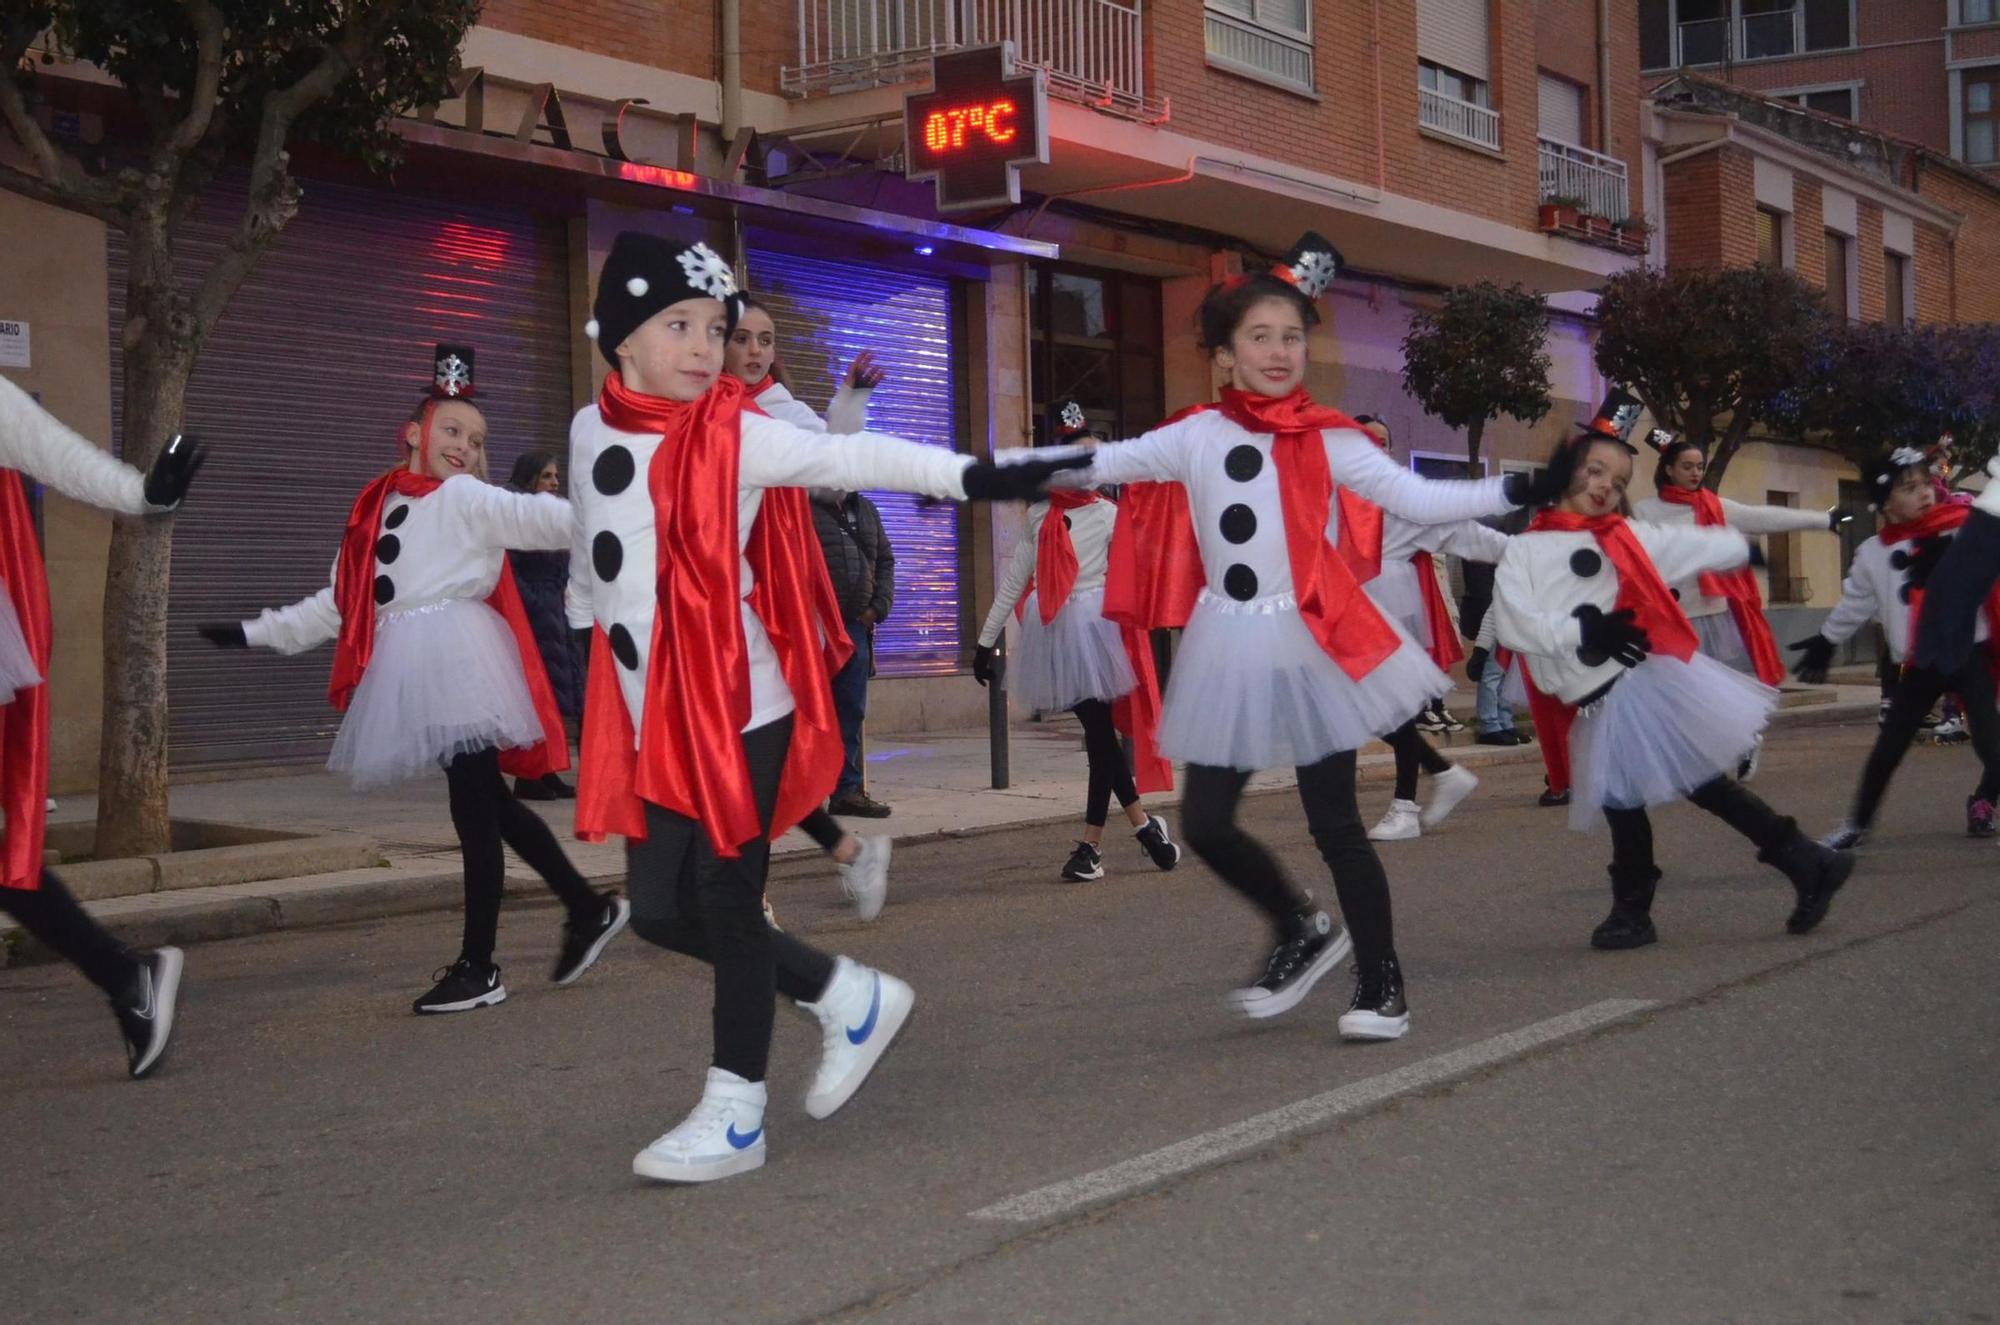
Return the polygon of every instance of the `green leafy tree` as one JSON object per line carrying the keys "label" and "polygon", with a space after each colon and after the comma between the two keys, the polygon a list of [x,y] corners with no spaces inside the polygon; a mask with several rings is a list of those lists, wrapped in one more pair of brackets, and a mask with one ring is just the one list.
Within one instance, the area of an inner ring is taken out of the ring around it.
{"label": "green leafy tree", "polygon": [[1705,486],[1718,489],[1730,460],[1759,425],[1769,426],[1780,413],[1784,396],[1802,385],[1808,356],[1821,338],[1826,318],[1817,291],[1787,270],[1756,266],[1724,269],[1635,269],[1615,275],[1600,292],[1596,360],[1601,372],[1639,396],[1659,424],[1705,447],[1709,457]]}
{"label": "green leafy tree", "polygon": [[[26,155],[26,169],[0,163],[0,187],[100,219],[125,235],[130,256],[124,337],[124,430],[127,458],[144,469],[168,436],[182,429],[187,383],[207,337],[242,284],[298,211],[302,190],[289,168],[291,147],[313,141],[379,168],[398,159],[395,117],[445,97],[460,41],[477,14],[479,0],[0,0],[0,120]],[[172,530],[169,521],[118,521],[112,537],[105,601],[105,680],[97,850],[114,856],[164,850],[168,845],[166,754],[166,605]],[[36,115],[37,64],[68,57],[95,65],[127,92],[139,131],[130,153],[99,170],[88,167],[44,130]],[[248,169],[248,199],[221,253],[203,264],[181,253],[182,226],[222,167],[234,160]]]}
{"label": "green leafy tree", "polygon": [[1545,299],[1515,286],[1504,289],[1488,281],[1450,289],[1439,307],[1416,314],[1403,343],[1405,388],[1427,412],[1467,435],[1468,474],[1478,475],[1482,436],[1488,423],[1503,414],[1532,425],[1551,408],[1547,343],[1551,322]]}

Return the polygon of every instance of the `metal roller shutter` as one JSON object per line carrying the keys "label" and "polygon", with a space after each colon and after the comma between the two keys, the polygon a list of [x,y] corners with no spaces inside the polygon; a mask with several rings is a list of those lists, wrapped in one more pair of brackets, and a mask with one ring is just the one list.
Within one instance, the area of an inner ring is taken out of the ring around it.
{"label": "metal roller shutter", "polygon": [[1584,91],[1578,84],[1542,73],[1538,78],[1538,132],[1540,137],[1562,143],[1584,146]]}
{"label": "metal roller shutter", "polygon": [[1417,0],[1418,57],[1482,81],[1490,81],[1490,47],[1488,17],[1488,0]]}
{"label": "metal roller shutter", "polygon": [[[211,445],[211,456],[185,513],[177,517],[169,610],[170,759],[176,768],[322,760],[339,722],[325,698],[331,647],[296,657],[216,651],[195,635],[196,623],[238,619],[306,596],[326,585],[347,513],[361,486],[396,461],[398,430],[426,386],[434,342],[468,343],[477,351],[478,403],[487,417],[490,478],[503,483],[517,454],[537,446],[564,453],[571,414],[566,241],[560,220],[307,180],[303,208],[233,301],[207,343],[188,392],[187,424]],[[184,257],[206,263],[219,249],[243,202],[243,182],[224,180],[183,241]],[[110,247],[112,381],[121,383],[126,257],[122,236],[113,232]],[[121,391],[114,389],[114,424],[122,422]]]}
{"label": "metal roller shutter", "polygon": [[[823,413],[840,375],[859,351],[873,349],[888,375],[870,402],[869,429],[954,450],[960,449],[950,281],[871,263],[805,257],[760,246],[754,239],[747,251],[750,291],[773,312],[784,370],[793,393]],[[891,616],[876,631],[877,672],[886,676],[944,675],[959,670],[962,600],[959,552],[962,511],[951,504],[925,505],[905,493],[869,493],[880,511],[896,557],[896,600]]]}

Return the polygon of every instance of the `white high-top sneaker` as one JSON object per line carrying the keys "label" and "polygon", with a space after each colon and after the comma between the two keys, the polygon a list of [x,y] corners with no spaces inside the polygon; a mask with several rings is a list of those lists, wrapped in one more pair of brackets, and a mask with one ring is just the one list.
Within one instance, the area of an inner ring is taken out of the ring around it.
{"label": "white high-top sneaker", "polygon": [[850,864],[837,864],[843,893],[854,903],[858,918],[864,922],[871,922],[880,914],[886,899],[889,866],[894,841],[886,836],[865,836],[859,838],[860,848],[855,860]]}
{"label": "white high-top sneaker", "polygon": [[1478,785],[1478,778],[1463,766],[1454,765],[1432,779],[1432,796],[1420,813],[1421,828],[1426,831],[1436,829]]}
{"label": "white high-top sneaker", "polygon": [[1421,836],[1420,810],[1417,802],[1394,798],[1389,809],[1382,818],[1367,834],[1369,839],[1375,841],[1389,841],[1415,839]]}
{"label": "white high-top sneaker", "polygon": [[825,1119],[841,1108],[858,1089],[905,1024],[914,1003],[914,991],[904,981],[838,956],[833,977],[819,1002],[797,1004],[821,1022],[823,1038],[822,1060],[806,1101],[807,1113],[815,1119]]}
{"label": "white high-top sneaker", "polygon": [[709,1070],[703,1098],[686,1119],[634,1156],[633,1171],[637,1176],[672,1183],[703,1183],[760,1168],[765,1163],[766,1149],[763,1120],[768,1093],[764,1083],[750,1083],[734,1073],[713,1067]]}

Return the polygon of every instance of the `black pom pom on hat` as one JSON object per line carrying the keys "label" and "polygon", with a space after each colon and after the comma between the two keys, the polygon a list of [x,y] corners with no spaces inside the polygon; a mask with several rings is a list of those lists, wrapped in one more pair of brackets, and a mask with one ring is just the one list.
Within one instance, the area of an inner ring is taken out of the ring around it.
{"label": "black pom pom on hat", "polygon": [[732,267],[705,243],[689,243],[629,230],[617,236],[601,270],[592,318],[585,328],[608,362],[616,366],[615,351],[638,327],[661,310],[687,300],[705,298],[721,299],[727,309],[729,330],[733,331],[741,305]]}

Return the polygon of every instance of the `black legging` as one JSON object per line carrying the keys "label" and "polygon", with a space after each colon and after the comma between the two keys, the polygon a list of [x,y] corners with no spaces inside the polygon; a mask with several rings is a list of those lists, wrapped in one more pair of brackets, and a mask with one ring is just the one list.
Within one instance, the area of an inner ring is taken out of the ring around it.
{"label": "black legging", "polygon": [[801,823],[799,827],[825,852],[831,855],[846,835],[845,829],[824,808],[813,810]]}
{"label": "black legging", "polygon": [[[1357,963],[1368,966],[1394,956],[1391,904],[1386,876],[1360,817],[1355,791],[1356,753],[1345,750],[1297,770],[1298,790],[1310,833],[1331,872],[1339,906],[1354,943]],[[1249,771],[1189,764],[1181,830],[1191,849],[1271,920],[1280,940],[1287,936],[1285,922],[1308,902],[1267,849],[1238,826],[1236,816]]]}
{"label": "black legging", "polygon": [[1132,773],[1114,724],[1111,705],[1104,700],[1086,699],[1070,709],[1082,725],[1088,765],[1088,785],[1086,805],[1086,826],[1102,829],[1107,822],[1110,799],[1115,792],[1121,806],[1130,806],[1139,799]]}
{"label": "black legging", "polygon": [[39,888],[32,891],[0,887],[0,909],[15,919],[31,936],[71,963],[107,995],[116,998],[123,994],[137,973],[137,958],[87,914],[53,871],[42,870]]}
{"label": "black legging", "polygon": [[505,879],[504,843],[544,880],[577,921],[588,920],[605,905],[570,861],[545,821],[514,798],[500,771],[498,751],[491,748],[454,757],[446,767],[451,817],[462,847],[465,907],[461,958],[486,965],[492,962]]}
{"label": "black legging", "polygon": [[[1786,843],[1797,832],[1795,820],[1778,814],[1749,789],[1729,777],[1718,777],[1690,792],[1687,800],[1719,818],[1758,847],[1759,853],[1768,856]],[[1653,833],[1646,808],[1622,809],[1606,806],[1604,812],[1613,843],[1612,879],[1652,879],[1655,869]]]}
{"label": "black legging", "polygon": [[1975,653],[1955,675],[1948,676],[1924,667],[1905,668],[1862,774],[1850,821],[1855,827],[1870,827],[1891,780],[1924,718],[1944,693],[1954,690],[1962,700],[1973,747],[1984,768],[1977,795],[1990,801],[2000,795],[2000,718],[1996,718],[1994,682],[1982,655]]}
{"label": "black legging", "polygon": [[1418,719],[1414,717],[1385,738],[1395,756],[1395,799],[1412,801],[1416,798],[1419,770],[1434,777],[1454,766],[1432,747],[1415,727]]}
{"label": "black legging", "polygon": [[714,967],[713,1065],[755,1083],[766,1077],[777,992],[802,1002],[816,1002],[825,992],[833,972],[833,959],[767,924],[761,908],[771,849],[767,836],[794,722],[790,715],[742,735],[763,833],[741,845],[741,855],[729,860],[716,855],[700,822],[651,804],[645,806],[647,837],[627,845],[632,930],[647,941],[705,962]]}

